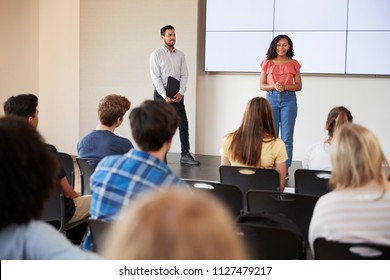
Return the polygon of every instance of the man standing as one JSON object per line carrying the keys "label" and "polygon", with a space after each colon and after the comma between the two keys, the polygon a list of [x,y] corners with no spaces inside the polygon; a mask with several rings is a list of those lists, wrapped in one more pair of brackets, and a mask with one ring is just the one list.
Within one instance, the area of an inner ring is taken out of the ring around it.
{"label": "man standing", "polygon": [[[150,57],[150,68],[151,76],[154,87],[154,100],[164,100],[174,107],[179,118],[179,129],[181,145],[181,163],[184,164],[199,165],[200,163],[192,157],[190,151],[188,124],[184,102],[184,94],[186,90],[188,78],[188,71],[185,59],[184,53],[175,48],[176,36],[174,26],[168,25],[161,28],[160,32],[163,42],[163,46],[153,52]],[[167,96],[168,77],[170,77],[177,81],[179,90],[171,96]]]}

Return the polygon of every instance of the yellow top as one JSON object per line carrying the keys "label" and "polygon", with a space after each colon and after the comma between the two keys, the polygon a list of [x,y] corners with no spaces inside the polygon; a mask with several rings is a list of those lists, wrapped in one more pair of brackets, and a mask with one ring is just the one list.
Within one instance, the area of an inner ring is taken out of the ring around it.
{"label": "yellow top", "polygon": [[[285,162],[288,158],[288,157],[284,142],[279,138],[277,138],[273,141],[267,142],[263,142],[262,147],[260,162],[252,167],[274,169],[275,164],[279,164]],[[227,157],[229,160],[232,166],[245,166],[245,164],[238,162],[234,161],[231,156],[228,150],[231,144],[232,138],[232,134],[226,134],[223,139],[220,151],[221,156]]]}

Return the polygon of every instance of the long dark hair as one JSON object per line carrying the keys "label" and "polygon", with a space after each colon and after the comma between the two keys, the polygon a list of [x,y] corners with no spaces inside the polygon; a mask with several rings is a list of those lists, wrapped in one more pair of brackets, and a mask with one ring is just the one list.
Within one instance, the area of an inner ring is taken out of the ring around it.
{"label": "long dark hair", "polygon": [[255,97],[248,102],[240,127],[235,132],[231,133],[232,137],[232,141],[229,150],[233,159],[243,163],[249,166],[256,166],[259,161],[260,162],[263,139],[269,137],[271,142],[276,139],[276,135],[274,126],[272,110],[268,100],[262,97]]}
{"label": "long dark hair", "polygon": [[281,39],[286,39],[288,42],[290,46],[290,48],[287,53],[286,56],[290,58],[292,58],[294,55],[293,43],[289,36],[282,34],[277,36],[271,41],[271,42],[268,50],[266,54],[268,60],[270,60],[276,58],[277,56],[276,50],[277,44],[280,40]]}

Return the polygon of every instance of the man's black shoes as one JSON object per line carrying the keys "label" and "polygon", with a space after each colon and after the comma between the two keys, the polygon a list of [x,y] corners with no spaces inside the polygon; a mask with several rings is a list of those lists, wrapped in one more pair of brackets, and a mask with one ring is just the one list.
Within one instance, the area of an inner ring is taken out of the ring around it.
{"label": "man's black shoes", "polygon": [[183,164],[195,165],[199,165],[200,163],[200,162],[194,159],[190,153],[188,153],[182,156],[181,157],[180,163]]}

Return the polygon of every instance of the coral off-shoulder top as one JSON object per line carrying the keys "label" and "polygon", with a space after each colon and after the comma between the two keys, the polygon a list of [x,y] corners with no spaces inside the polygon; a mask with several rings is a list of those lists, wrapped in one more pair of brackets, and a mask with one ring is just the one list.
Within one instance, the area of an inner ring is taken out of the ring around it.
{"label": "coral off-shoulder top", "polygon": [[300,70],[301,66],[297,60],[293,59],[288,63],[276,64],[271,60],[265,59],[261,64],[262,71],[266,72],[267,80],[267,84],[274,84],[279,81],[281,83],[285,85],[291,85],[295,84],[294,77],[296,73]]}

